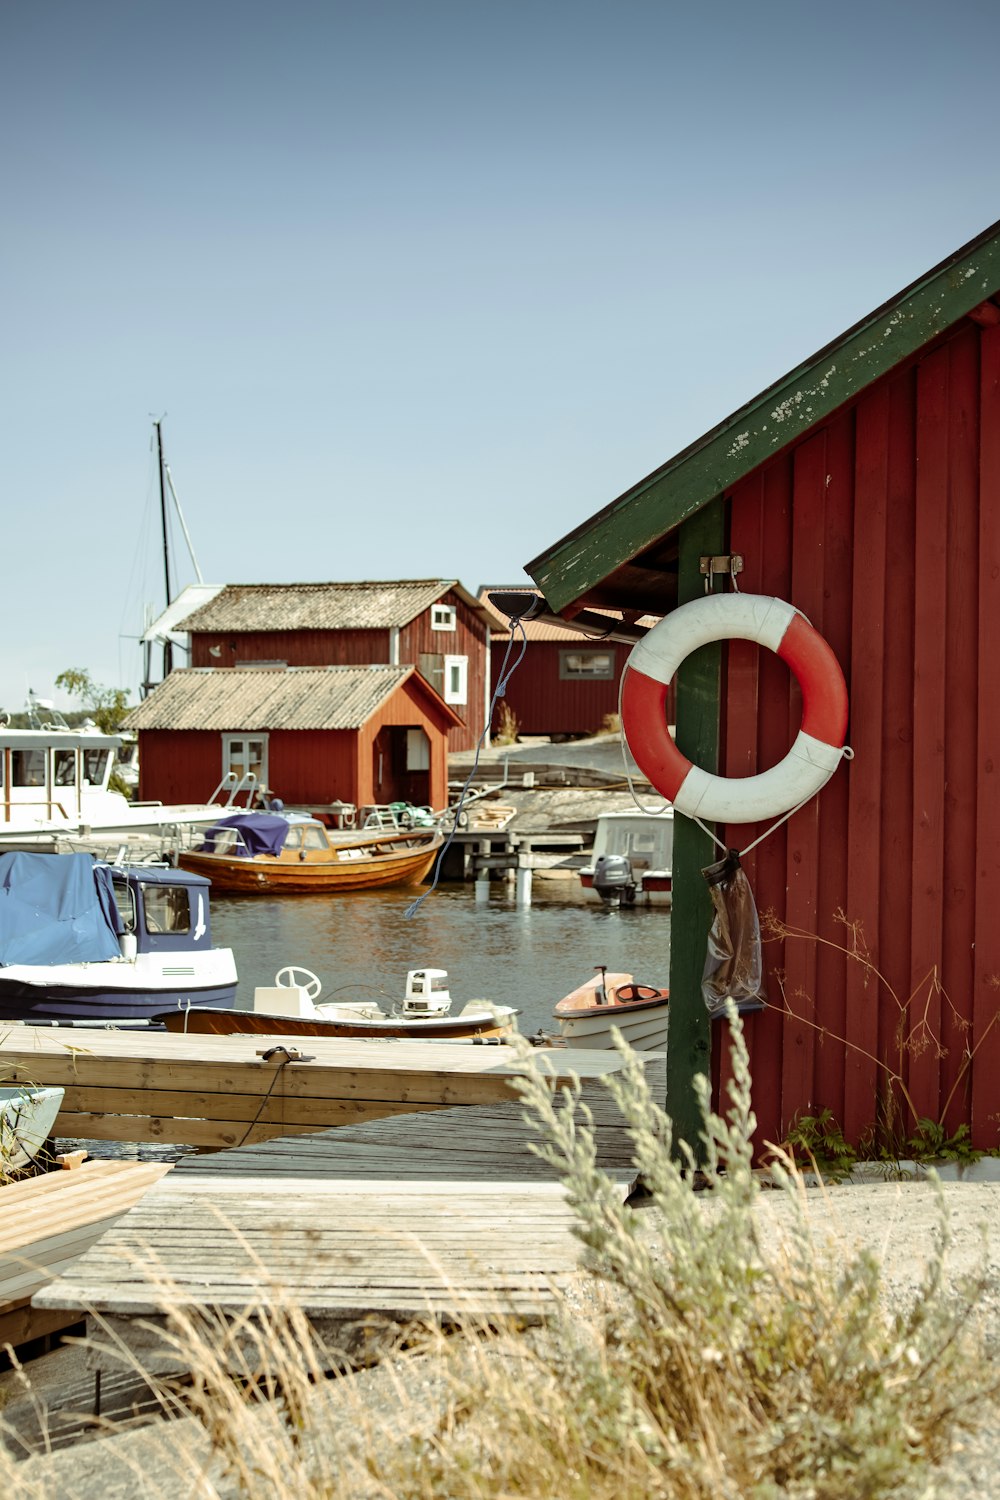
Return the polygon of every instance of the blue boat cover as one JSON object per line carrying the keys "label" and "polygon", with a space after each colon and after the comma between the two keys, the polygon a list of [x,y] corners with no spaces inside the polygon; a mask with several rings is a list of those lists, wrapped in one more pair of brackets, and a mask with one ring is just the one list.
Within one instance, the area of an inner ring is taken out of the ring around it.
{"label": "blue boat cover", "polygon": [[121,929],[109,869],[96,866],[90,854],[40,854],[13,852],[0,855],[0,967],[17,964],[40,965],[104,961],[121,956],[118,935]]}
{"label": "blue boat cover", "polygon": [[241,837],[235,848],[226,848],[225,853],[230,856],[247,857],[279,854],[286,841],[290,826],[288,820],[283,817],[261,813],[240,813],[220,820],[207,830],[201,850],[207,853],[215,852],[215,836],[220,830],[237,829]]}

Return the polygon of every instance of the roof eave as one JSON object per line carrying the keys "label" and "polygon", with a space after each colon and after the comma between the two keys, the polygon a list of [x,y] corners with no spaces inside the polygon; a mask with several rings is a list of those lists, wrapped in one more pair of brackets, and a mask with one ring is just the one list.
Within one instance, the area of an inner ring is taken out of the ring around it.
{"label": "roof eave", "polygon": [[997,223],[798,367],[526,565],[526,571],[536,582],[551,609],[561,611],[583,598],[623,563],[629,561],[768,459],[1000,290],[1000,227]]}

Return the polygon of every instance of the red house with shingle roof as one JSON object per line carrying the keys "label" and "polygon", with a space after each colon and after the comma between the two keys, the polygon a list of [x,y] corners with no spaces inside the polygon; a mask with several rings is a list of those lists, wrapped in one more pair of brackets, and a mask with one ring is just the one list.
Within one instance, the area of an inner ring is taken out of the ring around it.
{"label": "red house with shingle roof", "polygon": [[128,715],[125,727],[139,733],[140,799],[154,789],[162,802],[204,801],[229,773],[252,773],[288,805],[319,809],[336,802],[364,805],[403,800],[440,809],[447,806],[447,736],[459,723],[457,715],[412,666],[376,666],[191,668],[176,670]]}
{"label": "red house with shingle roof", "polygon": [[453,579],[371,582],[228,585],[175,627],[191,636],[191,667],[230,669],[244,667],[308,667],[379,664],[414,667],[453,711],[455,722],[448,734],[450,751],[473,749],[483,731],[490,693],[489,648],[491,630],[504,622]]}

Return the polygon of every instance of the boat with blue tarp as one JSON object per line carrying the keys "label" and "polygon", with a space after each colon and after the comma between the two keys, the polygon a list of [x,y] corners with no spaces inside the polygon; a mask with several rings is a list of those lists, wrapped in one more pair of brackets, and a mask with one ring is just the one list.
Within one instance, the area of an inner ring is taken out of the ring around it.
{"label": "boat with blue tarp", "polygon": [[209,909],[209,879],[186,871],[156,864],[117,865],[98,861],[87,853],[45,854],[18,851],[0,854],[0,1021],[93,1023],[148,1020],[174,1007],[191,1005],[228,1008],[236,1004],[237,972],[232,949],[212,946]]}

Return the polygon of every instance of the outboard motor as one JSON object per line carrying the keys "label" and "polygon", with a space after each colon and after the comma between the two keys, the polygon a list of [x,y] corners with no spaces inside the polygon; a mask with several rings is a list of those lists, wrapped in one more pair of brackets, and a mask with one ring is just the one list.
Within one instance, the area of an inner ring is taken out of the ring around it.
{"label": "outboard motor", "polygon": [[593,888],[604,901],[611,905],[630,904],[634,902],[637,888],[630,861],[626,855],[602,855],[597,860],[594,867]]}

